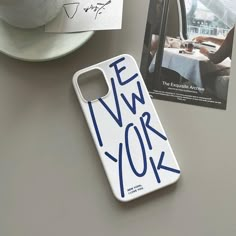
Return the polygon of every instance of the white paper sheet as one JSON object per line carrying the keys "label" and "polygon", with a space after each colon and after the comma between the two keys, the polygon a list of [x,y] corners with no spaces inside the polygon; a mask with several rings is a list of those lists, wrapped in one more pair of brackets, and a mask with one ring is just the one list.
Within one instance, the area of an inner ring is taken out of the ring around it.
{"label": "white paper sheet", "polygon": [[55,32],[59,33],[68,32],[74,32],[94,30],[102,30],[117,29],[121,29],[122,25],[123,0],[65,0],[65,3],[61,12],[56,19],[49,23],[45,28],[45,32]]}

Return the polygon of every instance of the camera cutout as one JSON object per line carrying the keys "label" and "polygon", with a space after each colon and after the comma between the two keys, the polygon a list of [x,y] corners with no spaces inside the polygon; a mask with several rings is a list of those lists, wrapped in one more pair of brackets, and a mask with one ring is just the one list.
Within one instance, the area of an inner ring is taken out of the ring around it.
{"label": "camera cutout", "polygon": [[80,75],[78,78],[78,85],[80,88],[83,98],[88,101],[93,101],[98,99],[99,98],[103,97],[108,94],[109,89],[107,84],[106,80],[102,71],[98,69],[94,69],[92,70]]}

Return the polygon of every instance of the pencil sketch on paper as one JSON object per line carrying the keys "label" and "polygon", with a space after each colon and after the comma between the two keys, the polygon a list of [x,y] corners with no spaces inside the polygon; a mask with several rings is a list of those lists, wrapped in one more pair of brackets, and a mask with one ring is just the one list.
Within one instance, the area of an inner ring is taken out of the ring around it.
{"label": "pencil sketch on paper", "polygon": [[76,14],[78,10],[78,8],[80,4],[80,2],[74,2],[70,3],[67,3],[63,5],[64,10],[66,14],[69,19],[73,19]]}
{"label": "pencil sketch on paper", "polygon": [[63,33],[80,32],[85,31],[98,30],[102,30],[121,29],[122,25],[123,0],[64,0],[64,4],[62,10],[55,19],[46,25],[45,30],[46,32]]}
{"label": "pencil sketch on paper", "polygon": [[101,3],[99,2],[94,5],[95,4],[91,4],[89,7],[85,7],[84,10],[86,13],[90,11],[92,11],[96,13],[95,15],[95,19],[97,19],[98,15],[102,14],[105,9],[106,9],[105,7],[113,2],[110,0],[109,0],[105,3]]}
{"label": "pencil sketch on paper", "polygon": [[[108,1],[104,3],[100,2],[94,3],[96,4],[91,3],[90,5],[83,8],[83,10],[85,13],[94,12],[95,14],[95,15],[94,19],[96,20],[98,16],[102,14],[106,9],[105,7],[111,4],[112,2],[113,1],[109,0]],[[77,13],[78,11],[79,5],[80,7],[80,2],[68,2],[70,3],[65,3],[63,6],[65,12],[67,17],[70,19],[73,19]]]}

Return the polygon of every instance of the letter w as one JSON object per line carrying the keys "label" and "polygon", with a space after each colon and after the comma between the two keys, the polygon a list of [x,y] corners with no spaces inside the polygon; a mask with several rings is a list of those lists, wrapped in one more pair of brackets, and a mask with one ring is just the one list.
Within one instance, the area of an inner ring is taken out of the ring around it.
{"label": "letter w", "polygon": [[137,82],[137,84],[139,92],[139,96],[138,96],[134,93],[132,93],[132,105],[130,104],[124,94],[121,94],[121,96],[126,104],[133,114],[136,114],[137,111],[136,106],[136,100],[142,104],[143,104],[144,106],[145,102],[141,86],[140,82]]}

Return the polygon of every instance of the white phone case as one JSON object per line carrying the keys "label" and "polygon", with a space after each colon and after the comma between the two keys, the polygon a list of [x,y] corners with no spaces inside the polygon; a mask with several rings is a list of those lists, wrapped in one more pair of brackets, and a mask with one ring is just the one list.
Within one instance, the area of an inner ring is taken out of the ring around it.
{"label": "white phone case", "polygon": [[[122,55],[79,71],[73,76],[73,83],[74,87],[92,135],[101,160],[113,192],[116,198],[123,202],[127,202],[174,183],[179,179],[180,173],[179,167],[158,116],[156,112],[137,65],[134,59],[129,55]],[[109,89],[108,94],[103,97],[93,101],[88,101],[84,99],[78,84],[79,76],[94,69],[102,70]]]}

